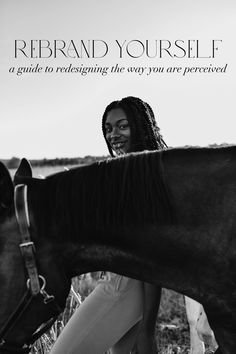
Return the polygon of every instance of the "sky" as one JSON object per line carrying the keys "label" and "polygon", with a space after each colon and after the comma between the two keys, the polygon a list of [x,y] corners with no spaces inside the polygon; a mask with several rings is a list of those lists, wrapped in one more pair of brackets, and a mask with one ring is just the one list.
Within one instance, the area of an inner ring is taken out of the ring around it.
{"label": "sky", "polygon": [[[139,97],[150,104],[153,109],[162,134],[168,146],[206,146],[210,144],[236,143],[235,97],[236,87],[236,48],[235,44],[236,22],[236,4],[234,0],[141,0],[89,0],[85,1],[71,0],[0,0],[0,123],[0,158],[23,157],[30,158],[79,157],[90,155],[108,155],[107,149],[102,136],[101,125],[101,118],[106,107],[110,102],[130,95]],[[107,75],[95,72],[82,75],[78,72],[60,72],[62,67],[69,69],[70,66],[78,69],[82,67],[107,68]],[[39,40],[52,49],[55,41],[60,48],[64,42],[66,56],[59,50],[49,57],[50,49],[41,49],[41,55],[45,58],[39,58]],[[91,47],[89,54],[81,50],[81,40],[86,46],[94,44],[94,56]],[[24,70],[34,69],[38,66],[42,68],[40,72],[19,73]],[[124,67],[123,72],[111,72],[112,67]],[[162,50],[160,55],[160,43],[163,48],[170,44],[169,50]],[[185,49],[181,49],[175,46],[175,41]],[[128,68],[135,68],[136,72],[129,72]],[[213,40],[218,50],[213,51]],[[180,71],[170,72],[175,66]],[[207,72],[208,68],[219,71]],[[52,72],[44,72],[49,67]],[[15,53],[15,42],[18,48]]]}

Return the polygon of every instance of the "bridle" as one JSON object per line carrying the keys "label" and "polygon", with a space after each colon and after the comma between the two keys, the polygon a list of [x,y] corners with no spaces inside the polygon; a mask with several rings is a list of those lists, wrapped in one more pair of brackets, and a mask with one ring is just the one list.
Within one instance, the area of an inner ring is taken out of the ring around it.
{"label": "bridle", "polygon": [[[26,291],[15,309],[10,316],[0,331],[0,353],[3,348],[6,352],[13,353],[29,353],[32,345],[40,336],[48,330],[62,311],[61,307],[56,303],[54,296],[47,293],[45,289],[46,285],[46,281],[44,277],[38,274],[36,262],[36,252],[35,247],[30,235],[30,224],[27,199],[27,185],[20,184],[15,187],[14,201],[16,217],[20,231],[21,237],[21,243],[19,245],[27,272]],[[16,326],[19,320],[24,314],[27,309],[35,298],[40,298],[42,303],[47,306],[50,306],[53,314],[54,314],[50,320],[42,325],[19,347],[10,343],[8,337],[11,332]]]}

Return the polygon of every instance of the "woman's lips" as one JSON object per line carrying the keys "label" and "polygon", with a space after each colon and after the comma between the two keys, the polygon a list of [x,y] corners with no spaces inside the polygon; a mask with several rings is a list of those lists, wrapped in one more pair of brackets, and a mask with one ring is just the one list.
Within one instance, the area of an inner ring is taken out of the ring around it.
{"label": "woman's lips", "polygon": [[112,144],[112,147],[115,149],[122,149],[124,147],[125,143],[126,142],[116,142]]}

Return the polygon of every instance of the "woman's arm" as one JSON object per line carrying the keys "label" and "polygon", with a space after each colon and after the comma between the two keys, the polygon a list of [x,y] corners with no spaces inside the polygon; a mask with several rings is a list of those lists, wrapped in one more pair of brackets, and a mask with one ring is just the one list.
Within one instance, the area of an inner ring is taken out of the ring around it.
{"label": "woman's arm", "polygon": [[137,352],[139,354],[154,354],[156,351],[155,332],[156,320],[160,303],[161,295],[161,287],[148,283],[143,283],[143,318],[141,322],[136,344]]}

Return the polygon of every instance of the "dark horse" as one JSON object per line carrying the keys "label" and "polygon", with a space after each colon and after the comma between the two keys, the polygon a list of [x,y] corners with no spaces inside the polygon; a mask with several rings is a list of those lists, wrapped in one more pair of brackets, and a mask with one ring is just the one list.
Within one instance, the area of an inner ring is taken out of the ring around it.
{"label": "dark horse", "polygon": [[[217,353],[236,354],[236,146],[223,148],[189,148],[171,149],[161,152],[145,152],[100,162],[52,175],[43,180],[32,178],[29,165],[24,159],[15,176],[14,183],[27,185],[27,194],[30,224],[29,231],[36,250],[36,263],[38,272],[46,281],[46,287],[42,294],[47,296],[54,295],[58,307],[63,308],[70,288],[71,277],[91,271],[107,270],[170,288],[187,295],[203,304],[205,310],[219,346]],[[19,226],[15,216],[13,183],[6,168],[1,163],[0,168],[0,289],[1,297],[0,320],[0,353],[15,352],[24,352],[24,345],[36,329],[51,316],[54,310],[37,296],[33,297],[18,317],[13,315],[14,321],[4,338],[1,330],[14,312],[29,286],[23,259],[19,249],[20,237]]]}

